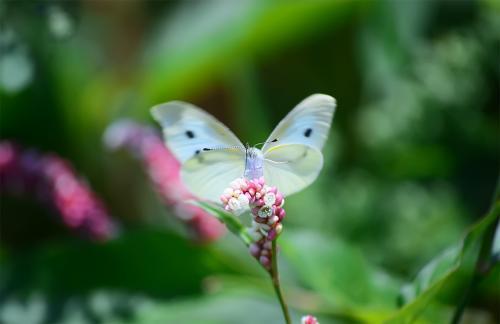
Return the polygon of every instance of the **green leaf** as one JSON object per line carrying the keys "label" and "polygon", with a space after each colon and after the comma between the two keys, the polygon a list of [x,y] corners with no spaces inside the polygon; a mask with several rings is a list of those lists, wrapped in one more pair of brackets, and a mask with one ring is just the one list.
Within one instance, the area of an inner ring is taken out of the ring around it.
{"label": "green leaf", "polygon": [[209,213],[213,215],[223,223],[226,225],[229,230],[240,238],[248,247],[253,241],[246,228],[239,220],[230,213],[226,212],[216,205],[208,202],[192,201],[192,203],[202,208]]}
{"label": "green leaf", "polygon": [[403,298],[406,303],[401,309],[388,319],[387,323],[407,323],[414,322],[442,289],[452,283],[461,270],[466,271],[467,265],[470,265],[470,260],[477,256],[481,244],[481,240],[486,231],[490,226],[494,226],[500,214],[500,200],[497,200],[494,204],[489,213],[481,220],[470,228],[462,242],[458,245],[450,248],[426,265],[420,272],[412,284],[404,286],[402,292]]}
{"label": "green leaf", "polygon": [[379,321],[394,311],[399,286],[396,280],[369,265],[366,261],[361,251],[337,239],[325,237],[317,233],[309,232],[297,232],[285,231],[280,238],[283,252],[286,258],[294,267],[303,283],[310,288],[328,300],[333,311],[358,320],[369,321]]}

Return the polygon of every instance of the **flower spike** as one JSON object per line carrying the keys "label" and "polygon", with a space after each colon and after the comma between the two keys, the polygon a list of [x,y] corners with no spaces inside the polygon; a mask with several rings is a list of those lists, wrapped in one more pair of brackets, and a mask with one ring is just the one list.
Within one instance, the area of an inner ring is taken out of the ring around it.
{"label": "flower spike", "polygon": [[281,222],[285,216],[285,212],[283,208],[284,200],[283,195],[278,192],[277,188],[266,185],[264,178],[260,178],[251,180],[244,178],[239,178],[233,181],[220,197],[224,209],[238,216],[249,209],[252,215],[252,224],[248,231],[254,242],[250,247],[250,252],[261,264],[265,268],[270,271],[273,257],[272,248],[272,241],[276,239],[282,230],[282,226]]}

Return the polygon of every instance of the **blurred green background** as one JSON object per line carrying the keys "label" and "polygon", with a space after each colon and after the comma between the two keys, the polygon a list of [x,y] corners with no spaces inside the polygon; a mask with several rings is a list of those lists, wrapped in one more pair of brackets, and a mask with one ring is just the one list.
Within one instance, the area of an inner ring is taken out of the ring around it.
{"label": "blurred green background", "polygon": [[152,105],[178,98],[199,105],[230,127],[243,142],[261,143],[284,115],[305,97],[313,93],[326,93],[336,97],[338,105],[329,140],[324,150],[326,164],[319,179],[306,190],[287,199],[280,258],[284,290],[296,322],[307,312],[316,315],[321,323],[392,322],[448,323],[469,291],[463,322],[492,323],[500,321],[500,269],[495,264],[473,289],[468,290],[481,242],[494,227],[499,215],[491,212],[487,221],[472,227],[489,211],[498,178],[500,7],[496,1],[162,1],[0,1],[0,136],[26,147],[57,154],[70,161],[102,200],[122,230],[116,239],[98,243],[75,236],[46,208],[27,197],[14,197],[6,192],[1,194],[0,251],[0,323],[278,323],[283,320],[269,280],[241,243],[229,233],[212,244],[194,244],[177,227],[169,209],[160,202],[139,162],[125,152],[108,152],[101,139],[108,124],[125,117],[155,127],[148,110]]}

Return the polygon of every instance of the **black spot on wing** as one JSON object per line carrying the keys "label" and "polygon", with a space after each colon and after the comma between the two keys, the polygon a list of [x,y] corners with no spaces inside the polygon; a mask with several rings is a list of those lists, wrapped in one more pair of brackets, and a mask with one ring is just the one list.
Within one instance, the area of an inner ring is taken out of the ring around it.
{"label": "black spot on wing", "polygon": [[195,156],[196,155],[200,154],[201,151],[200,150],[196,150],[195,152]]}
{"label": "black spot on wing", "polygon": [[185,134],[189,139],[193,139],[195,136],[194,132],[190,130],[187,130],[185,133]]}
{"label": "black spot on wing", "polygon": [[308,138],[311,136],[313,130],[311,129],[313,128],[307,128],[304,133],[304,136]]}

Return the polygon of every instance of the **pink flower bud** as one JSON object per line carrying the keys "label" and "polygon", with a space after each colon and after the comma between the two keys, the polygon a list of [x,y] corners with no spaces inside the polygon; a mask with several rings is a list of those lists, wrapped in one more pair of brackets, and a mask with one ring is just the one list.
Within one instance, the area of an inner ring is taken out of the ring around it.
{"label": "pink flower bud", "polygon": [[262,224],[266,224],[268,221],[268,219],[266,218],[259,217],[255,217],[254,220],[257,223]]}
{"label": "pink flower bud", "polygon": [[269,268],[271,264],[270,259],[266,256],[260,256],[259,261],[264,267]]}
{"label": "pink flower bud", "polygon": [[278,192],[277,194],[276,192],[276,196],[275,205],[277,206],[281,206],[282,202],[283,202],[283,198],[282,194]]}
{"label": "pink flower bud", "polygon": [[271,250],[272,248],[272,243],[271,241],[267,241],[262,245],[264,249]]}
{"label": "pink flower bud", "polygon": [[285,217],[286,215],[286,213],[284,209],[281,209],[278,216],[281,222]]}
{"label": "pink flower bud", "polygon": [[306,315],[301,318],[301,324],[319,324],[318,320],[313,316],[311,315]]}
{"label": "pink flower bud", "polygon": [[268,233],[266,238],[271,241],[275,239],[277,235],[277,232],[275,228],[272,228]]}
{"label": "pink flower bud", "polygon": [[249,249],[251,254],[255,257],[259,257],[261,249],[260,248],[258,244],[254,243],[250,245]]}
{"label": "pink flower bud", "polygon": [[279,221],[279,217],[277,216],[273,216],[269,218],[268,223],[272,225],[273,224]]}

